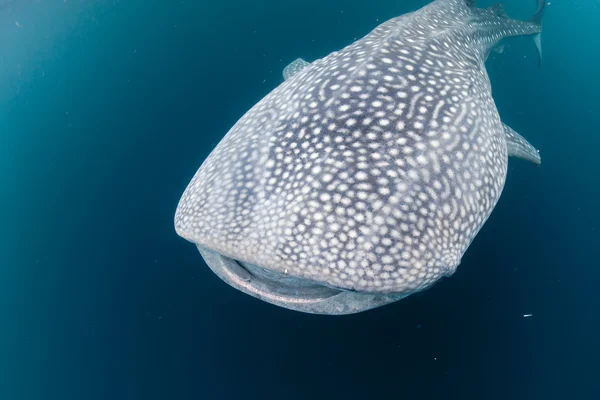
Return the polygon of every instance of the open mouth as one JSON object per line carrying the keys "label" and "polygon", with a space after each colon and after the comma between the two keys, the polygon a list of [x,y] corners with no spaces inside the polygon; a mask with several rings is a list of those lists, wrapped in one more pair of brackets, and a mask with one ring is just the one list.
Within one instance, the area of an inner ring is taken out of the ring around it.
{"label": "open mouth", "polygon": [[357,313],[389,303],[396,301],[406,296],[408,294],[387,294],[354,292],[331,287],[306,279],[290,276],[286,274],[270,270],[251,264],[232,259],[205,247],[197,246],[201,254],[210,268],[223,280],[236,289],[270,303],[290,309],[308,313],[333,315]]}

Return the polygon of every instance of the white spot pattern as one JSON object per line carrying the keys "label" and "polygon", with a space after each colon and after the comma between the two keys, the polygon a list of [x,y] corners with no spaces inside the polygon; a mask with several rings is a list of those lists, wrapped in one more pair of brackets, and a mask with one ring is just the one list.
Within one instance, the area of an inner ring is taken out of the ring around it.
{"label": "white spot pattern", "polygon": [[410,293],[423,289],[456,269],[462,256],[498,201],[506,178],[507,152],[503,126],[491,95],[491,88],[484,65],[487,49],[504,36],[529,34],[540,30],[538,24],[509,20],[486,11],[467,7],[463,0],[443,0],[382,24],[364,38],[307,66],[267,95],[235,124],[199,169],[183,195],[174,218],[177,231],[183,237],[235,259],[337,288],[367,292]]}

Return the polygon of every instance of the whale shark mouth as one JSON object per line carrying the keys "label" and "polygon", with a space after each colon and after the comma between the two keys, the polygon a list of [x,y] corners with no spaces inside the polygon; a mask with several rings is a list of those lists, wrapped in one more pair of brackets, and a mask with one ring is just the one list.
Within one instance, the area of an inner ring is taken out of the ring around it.
{"label": "whale shark mouth", "polygon": [[303,278],[294,277],[237,260],[234,260],[242,270],[236,271],[238,275],[255,286],[261,286],[269,292],[275,295],[292,298],[315,299],[325,299],[339,294],[342,290],[325,286]]}
{"label": "whale shark mouth", "polygon": [[295,277],[241,261],[225,256],[208,248],[197,245],[202,256],[214,273],[231,286],[245,293],[262,300],[286,308],[307,313],[332,315],[351,314],[361,312],[399,300],[409,294],[389,294],[358,292],[332,287],[307,279]]}

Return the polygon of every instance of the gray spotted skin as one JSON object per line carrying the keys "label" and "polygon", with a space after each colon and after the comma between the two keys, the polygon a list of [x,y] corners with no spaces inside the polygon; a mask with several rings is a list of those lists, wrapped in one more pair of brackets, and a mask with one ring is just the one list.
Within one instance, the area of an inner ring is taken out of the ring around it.
{"label": "gray spotted skin", "polygon": [[[540,23],[510,20],[491,10],[474,9],[463,0],[437,0],[422,9],[384,22],[365,37],[300,69],[253,107],[231,129],[198,170],[180,200],[175,217],[177,234],[212,252],[259,267],[273,273],[301,279],[339,290],[359,293],[389,295],[397,299],[429,287],[441,277],[451,275],[498,200],[505,182],[508,154],[504,128],[491,95],[491,87],[484,65],[489,50],[503,37],[539,33]],[[279,301],[270,302],[302,311],[330,313],[330,310],[306,309]],[[270,301],[262,295],[223,278],[238,289]]]}

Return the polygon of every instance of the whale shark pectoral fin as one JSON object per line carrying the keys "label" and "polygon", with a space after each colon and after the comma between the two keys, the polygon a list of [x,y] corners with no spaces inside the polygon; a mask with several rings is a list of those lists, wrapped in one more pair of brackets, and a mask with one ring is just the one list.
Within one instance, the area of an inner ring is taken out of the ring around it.
{"label": "whale shark pectoral fin", "polygon": [[298,58],[286,66],[283,71],[283,76],[284,80],[287,80],[311,64],[309,63],[304,60],[300,58]]}
{"label": "whale shark pectoral fin", "polygon": [[541,164],[541,158],[538,151],[524,138],[511,128],[505,124],[503,124],[507,146],[508,154],[510,156],[523,159],[537,164]]}

